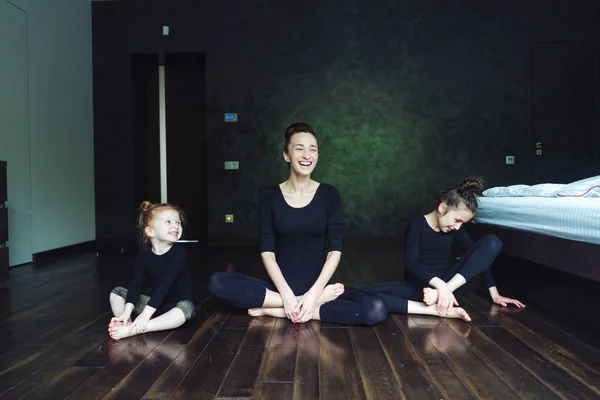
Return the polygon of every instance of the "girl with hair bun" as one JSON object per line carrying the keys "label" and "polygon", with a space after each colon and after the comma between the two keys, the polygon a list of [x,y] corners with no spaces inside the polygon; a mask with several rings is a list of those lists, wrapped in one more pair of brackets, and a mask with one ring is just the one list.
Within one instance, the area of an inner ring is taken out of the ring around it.
{"label": "girl with hair bun", "polygon": [[[360,288],[378,295],[383,299],[391,313],[425,314],[451,318],[459,318],[469,322],[471,319],[467,312],[459,307],[454,292],[458,295],[465,284],[480,274],[494,303],[504,306],[511,304],[521,308],[526,306],[520,301],[500,296],[489,268],[501,251],[502,241],[495,235],[489,234],[474,243],[466,231],[459,228],[472,219],[478,208],[477,194],[483,187],[482,178],[466,178],[463,182],[439,193],[435,209],[426,215],[417,215],[411,219],[406,230],[406,251],[405,256],[406,272],[405,281],[379,283]],[[449,268],[448,263],[451,247],[454,242],[466,252],[455,266]]]}
{"label": "girl with hair bun", "polygon": [[[145,201],[140,206],[138,226],[142,247],[137,256],[134,266],[134,274],[129,289],[115,286],[109,297],[111,308],[115,317],[111,319],[108,329],[110,336],[116,340],[135,335],[153,331],[168,330],[179,327],[194,315],[194,305],[192,301],[190,280],[185,249],[176,243],[182,236],[185,217],[181,209],[169,204],[155,204]],[[151,296],[141,294],[144,277],[149,277],[153,288]],[[134,321],[131,318],[132,313],[138,314]]]}

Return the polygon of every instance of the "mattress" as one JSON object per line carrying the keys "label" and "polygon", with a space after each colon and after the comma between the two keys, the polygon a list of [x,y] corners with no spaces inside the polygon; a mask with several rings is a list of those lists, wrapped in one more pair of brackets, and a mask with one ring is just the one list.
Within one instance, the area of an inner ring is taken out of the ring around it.
{"label": "mattress", "polygon": [[479,210],[473,220],[474,223],[495,225],[520,230],[539,233],[562,238],[589,243],[600,244],[600,198],[571,198],[519,197],[479,197]]}

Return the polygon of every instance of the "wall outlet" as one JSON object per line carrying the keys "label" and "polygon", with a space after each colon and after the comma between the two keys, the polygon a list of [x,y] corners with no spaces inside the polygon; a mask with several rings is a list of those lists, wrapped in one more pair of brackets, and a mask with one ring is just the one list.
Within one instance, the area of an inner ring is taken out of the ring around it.
{"label": "wall outlet", "polygon": [[239,168],[239,161],[225,161],[224,164],[224,169],[227,170],[238,170]]}
{"label": "wall outlet", "polygon": [[232,214],[225,214],[225,223],[233,223],[234,221],[234,215]]}
{"label": "wall outlet", "polygon": [[515,157],[513,156],[506,156],[506,164],[515,164]]}

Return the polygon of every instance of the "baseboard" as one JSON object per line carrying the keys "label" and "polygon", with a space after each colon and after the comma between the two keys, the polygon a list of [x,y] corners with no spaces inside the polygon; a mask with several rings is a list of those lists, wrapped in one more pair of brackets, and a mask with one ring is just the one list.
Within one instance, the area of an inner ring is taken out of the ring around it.
{"label": "baseboard", "polygon": [[208,240],[207,245],[210,247],[259,247],[259,238],[213,238]]}
{"label": "baseboard", "polygon": [[[119,239],[96,239],[96,248],[98,252],[127,253],[139,250],[139,245],[135,239],[130,239],[123,238]],[[345,245],[371,245],[375,246],[382,245],[403,246],[404,236],[350,236],[342,238]],[[253,238],[211,238],[206,241],[206,246],[211,247],[259,247],[259,239],[255,237]]]}
{"label": "baseboard", "polygon": [[0,289],[5,289],[9,287],[9,247],[0,247]]}
{"label": "baseboard", "polygon": [[75,254],[79,254],[87,252],[92,252],[96,251],[96,240],[91,240],[93,241],[84,242],[72,245],[54,249],[33,254],[32,258],[33,260],[33,264],[36,265],[42,264],[49,261],[54,261],[62,259],[67,258]]}
{"label": "baseboard", "polygon": [[349,236],[343,238],[344,245],[361,245],[378,246],[383,245],[387,246],[390,245],[399,247],[404,245],[404,236]]}
{"label": "baseboard", "polygon": [[[404,236],[378,236],[374,237],[370,236],[369,237],[363,236],[350,236],[342,238],[344,245],[370,245],[377,246],[382,245],[403,246]],[[213,238],[208,240],[208,247],[259,247],[259,238]]]}

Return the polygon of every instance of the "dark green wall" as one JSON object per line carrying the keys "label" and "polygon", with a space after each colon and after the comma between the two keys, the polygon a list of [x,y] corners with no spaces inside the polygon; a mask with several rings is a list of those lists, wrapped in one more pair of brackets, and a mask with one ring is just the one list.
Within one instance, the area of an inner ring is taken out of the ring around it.
{"label": "dark green wall", "polygon": [[[208,237],[214,240],[257,237],[256,200],[259,186],[283,181],[287,175],[287,167],[281,156],[283,131],[292,121],[310,122],[319,134],[321,151],[315,179],[338,186],[343,196],[347,237],[400,236],[409,212],[424,210],[436,191],[470,174],[482,175],[490,186],[532,182],[533,162],[531,107],[532,43],[548,41],[591,41],[597,63],[598,2],[563,2],[551,7],[543,1],[518,2],[424,1],[305,1],[301,2],[229,0],[189,8],[185,1],[169,2],[172,36],[167,44],[160,42],[154,48],[201,50],[206,52],[208,115]],[[133,30],[139,21],[160,26],[163,2],[151,1],[137,11],[146,13],[143,18],[132,14],[123,26]],[[106,10],[125,6],[121,2],[95,4],[94,32],[113,19]],[[240,160],[240,171],[223,171],[224,160]],[[119,62],[95,58],[108,72],[119,67]],[[104,50],[110,48],[117,39],[103,39],[107,34],[95,36]],[[239,123],[223,123],[224,112],[238,112]],[[235,213],[235,224],[224,224],[224,213]],[[505,155],[516,156],[516,165],[505,165]],[[106,192],[112,184],[106,179],[96,183]],[[136,38],[129,40],[129,51],[136,51]],[[205,25],[194,25],[192,11]],[[108,76],[95,75],[99,85]],[[181,33],[186,46],[176,44]],[[96,103],[97,110],[107,108],[103,103]],[[119,91],[116,85],[102,90]],[[197,31],[197,41],[189,35]],[[145,46],[152,41],[144,36]],[[103,228],[99,220],[99,237]]]}

